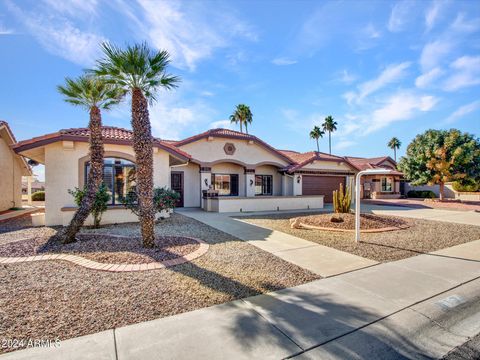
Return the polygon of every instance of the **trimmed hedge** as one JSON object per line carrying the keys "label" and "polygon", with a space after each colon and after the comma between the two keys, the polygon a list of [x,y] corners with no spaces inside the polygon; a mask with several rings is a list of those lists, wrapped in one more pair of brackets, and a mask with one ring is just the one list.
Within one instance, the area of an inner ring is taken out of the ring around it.
{"label": "trimmed hedge", "polygon": [[461,182],[457,181],[453,182],[452,186],[455,191],[462,192],[476,192],[480,190],[480,183],[472,179],[466,179]]}
{"label": "trimmed hedge", "polygon": [[436,196],[434,192],[429,190],[421,191],[411,190],[407,192],[407,197],[412,198],[436,198]]}
{"label": "trimmed hedge", "polygon": [[32,194],[32,201],[45,201],[45,191],[37,191]]}

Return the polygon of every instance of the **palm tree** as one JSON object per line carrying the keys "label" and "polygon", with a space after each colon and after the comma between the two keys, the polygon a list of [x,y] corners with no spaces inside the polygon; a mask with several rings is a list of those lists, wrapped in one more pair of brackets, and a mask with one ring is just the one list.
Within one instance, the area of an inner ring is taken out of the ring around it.
{"label": "palm tree", "polygon": [[89,125],[89,148],[90,164],[87,185],[87,190],[86,194],[83,198],[81,204],[63,234],[63,243],[69,243],[74,242],[76,235],[90,213],[98,188],[102,182],[103,172],[103,157],[104,151],[102,135],[102,128],[101,109],[107,110],[113,105],[118,103],[121,99],[123,94],[122,90],[115,86],[110,84],[99,78],[84,75],[75,79],[65,78],[65,85],[60,85],[56,88],[65,97],[65,101],[74,105],[82,107],[89,111],[90,118]]}
{"label": "palm tree", "polygon": [[322,138],[325,133],[325,132],[320,129],[320,127],[316,126],[314,126],[314,127],[310,133],[310,138],[316,140],[317,148],[317,152],[319,152],[319,138]]}
{"label": "palm tree", "polygon": [[153,142],[148,105],[156,100],[156,93],[160,88],[169,89],[176,88],[180,79],[165,72],[170,62],[170,56],[167,51],[153,51],[146,43],[136,44],[122,49],[110,43],[102,43],[104,58],[97,61],[97,67],[92,71],[97,75],[106,78],[109,82],[117,84],[125,91],[131,93],[131,121],[133,132],[133,146],[136,158],[137,176],[137,184],[136,188],[138,197],[141,231],[144,247],[153,247],[155,238],[154,226],[155,222],[155,213],[153,199]]}
{"label": "palm tree", "polygon": [[400,148],[401,144],[400,140],[398,138],[394,137],[387,143],[388,147],[394,150],[394,159],[396,163],[396,150]]}
{"label": "palm tree", "polygon": [[326,117],[324,122],[322,125],[324,131],[328,131],[329,135],[329,152],[331,155],[331,133],[337,130],[337,122],[335,122],[333,117],[329,115],[329,116]]}
{"label": "palm tree", "polygon": [[240,124],[240,132],[243,132],[242,125],[245,125],[246,132],[248,135],[248,124],[251,124],[253,119],[253,114],[252,114],[250,109],[248,105],[242,104],[238,104],[234,112],[230,117],[230,119],[231,123]]}

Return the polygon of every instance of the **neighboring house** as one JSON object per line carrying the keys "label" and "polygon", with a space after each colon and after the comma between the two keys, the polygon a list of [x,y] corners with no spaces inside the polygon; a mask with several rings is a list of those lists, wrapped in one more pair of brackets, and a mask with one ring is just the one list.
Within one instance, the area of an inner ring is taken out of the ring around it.
{"label": "neighboring house", "polygon": [[382,199],[393,199],[401,197],[400,185],[404,174],[396,170],[396,162],[391,158],[387,156],[374,158],[361,158],[349,156],[345,158],[358,168],[359,170],[376,169],[381,168],[386,169],[390,169],[391,173],[387,175],[371,175],[363,176],[361,180],[361,198]]}
{"label": "neighboring house", "polygon": [[[255,136],[225,129],[213,129],[179,141],[154,139],[154,186],[168,186],[182,194],[178,206],[189,207],[201,207],[208,211],[220,212],[322,208],[324,202],[331,202],[333,190],[337,189],[340,183],[347,184],[361,168],[347,158],[315,152],[303,153],[276,149]],[[68,129],[17,143],[15,147],[16,152],[45,165],[46,191],[46,225],[67,224],[74,212],[73,200],[67,189],[84,186],[88,169],[88,129]],[[132,131],[111,127],[104,127],[105,157],[104,180],[112,195],[111,205],[103,218],[105,223],[134,221],[135,217],[127,210],[118,206],[120,199],[135,182],[135,160],[132,145]]]}
{"label": "neighboring house", "polygon": [[15,153],[12,149],[12,147],[16,142],[15,138],[6,121],[0,121],[0,165],[1,173],[0,180],[0,211],[4,211],[14,207],[22,207],[22,176],[31,176],[32,174],[29,166],[23,157]]}
{"label": "neighboring house", "polygon": [[[31,192],[34,193],[40,191],[45,191],[45,182],[41,181],[39,181],[35,179],[36,180],[31,181],[30,184],[31,188]],[[22,195],[26,196],[28,193],[28,181],[26,181],[25,178],[22,182]]]}

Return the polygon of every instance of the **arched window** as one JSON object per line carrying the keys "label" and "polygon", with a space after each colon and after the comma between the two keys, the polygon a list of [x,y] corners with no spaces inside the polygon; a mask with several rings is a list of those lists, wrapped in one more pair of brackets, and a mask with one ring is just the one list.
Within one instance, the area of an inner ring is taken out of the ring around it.
{"label": "arched window", "polygon": [[[121,204],[121,199],[130,191],[132,187],[136,185],[136,173],[135,164],[131,161],[119,158],[108,157],[104,159],[103,177],[103,181],[107,188],[111,198],[110,205]],[[86,185],[89,171],[89,161],[85,165],[85,183]]]}

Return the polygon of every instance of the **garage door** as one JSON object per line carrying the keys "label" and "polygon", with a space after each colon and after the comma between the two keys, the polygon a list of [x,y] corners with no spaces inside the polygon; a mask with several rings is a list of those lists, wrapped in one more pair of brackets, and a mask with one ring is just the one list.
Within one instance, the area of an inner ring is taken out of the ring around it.
{"label": "garage door", "polygon": [[302,195],[324,195],[324,202],[329,202],[330,204],[333,200],[333,191],[339,188],[341,182],[345,188],[345,176],[314,176],[304,175],[302,179]]}

